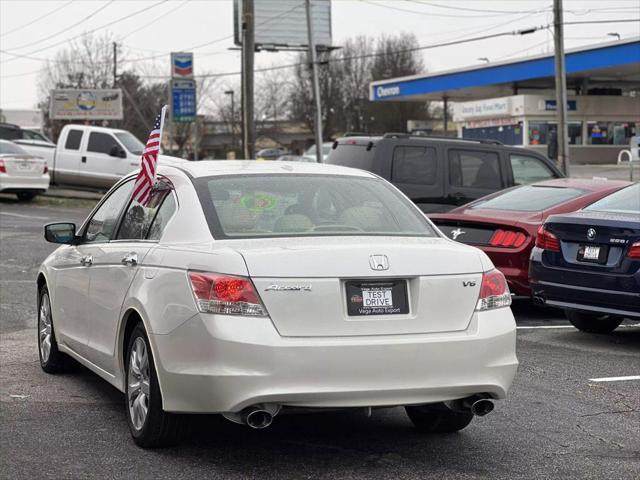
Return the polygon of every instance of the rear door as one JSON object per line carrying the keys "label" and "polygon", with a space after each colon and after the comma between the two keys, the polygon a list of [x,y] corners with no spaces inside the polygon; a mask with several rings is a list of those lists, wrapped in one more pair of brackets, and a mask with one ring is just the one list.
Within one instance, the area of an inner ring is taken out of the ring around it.
{"label": "rear door", "polygon": [[447,174],[447,202],[452,206],[459,206],[504,188],[507,186],[507,180],[500,151],[496,149],[482,149],[452,146],[446,149],[446,166],[445,170]]}
{"label": "rear door", "polygon": [[443,176],[443,163],[438,161],[438,150],[437,146],[415,144],[411,145],[394,144],[390,153],[391,160],[389,173],[390,181],[402,191],[424,212],[435,212],[442,211],[444,192]]}

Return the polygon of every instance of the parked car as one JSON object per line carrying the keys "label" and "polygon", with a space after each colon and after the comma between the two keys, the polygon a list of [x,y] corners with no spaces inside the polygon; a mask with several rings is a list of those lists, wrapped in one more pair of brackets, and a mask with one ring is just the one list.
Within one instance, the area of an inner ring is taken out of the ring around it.
{"label": "parked car", "polygon": [[48,189],[50,180],[47,166],[44,159],[28,154],[25,150],[15,143],[5,140],[0,140],[0,192],[5,193],[15,193],[19,200],[24,201],[31,201],[39,193],[43,193]]}
{"label": "parked car", "polygon": [[276,160],[281,156],[286,153],[283,149],[262,149],[256,153],[256,160]]}
{"label": "parked car", "polygon": [[456,432],[493,408],[492,399],[504,399],[516,373],[515,328],[507,282],[483,252],[445,238],[406,197],[381,178],[363,171],[319,164],[242,161],[226,162],[204,161],[159,168],[160,179],[146,208],[130,200],[134,175],[128,176],[111,189],[80,227],[64,222],[45,226],[45,239],[63,245],[44,261],[37,276],[40,366],[49,374],[61,370],[68,354],[125,393],[127,419],[135,442],[144,447],[172,442],[183,420],[176,413],[222,413],[226,419],[264,429],[282,409],[403,406],[417,429],[431,433]]}
{"label": "parked car", "polygon": [[[58,142],[48,160],[48,166],[52,176],[51,183],[59,185],[105,189],[109,188],[125,175],[139,168],[144,144],[128,131],[101,127],[69,124],[63,127]],[[159,155],[159,164],[172,164],[184,162],[185,160],[164,155]],[[35,154],[39,151],[40,146],[24,145],[25,150]]]}
{"label": "parked car", "polygon": [[[304,152],[303,156],[305,159],[305,161],[313,162],[317,162],[316,147],[314,143],[311,147]],[[333,145],[333,142],[326,142],[321,145],[322,161],[326,162],[329,154]]]}
{"label": "parked car", "polygon": [[0,123],[0,139],[11,141],[26,149],[31,154],[43,158],[47,162],[47,166],[51,169],[56,145],[51,140],[41,133],[32,129],[23,128],[14,124],[4,123]]}
{"label": "parked car", "polygon": [[564,177],[551,161],[536,152],[517,147],[503,145],[498,142],[439,137],[413,136],[402,134],[387,134],[382,137],[345,137],[335,141],[326,163],[358,168],[370,171],[392,182],[425,212],[445,212],[491,193],[516,185],[530,184],[539,181]]}
{"label": "parked car", "polygon": [[514,187],[492,194],[446,213],[430,214],[430,219],[451,239],[481,248],[491,259],[494,264],[506,277],[511,291],[516,294],[529,297],[531,293],[528,278],[529,257],[539,228],[549,215],[576,211],[591,203],[627,186],[630,182],[621,181],[591,180],[563,178]]}
{"label": "parked car", "polygon": [[634,183],[574,213],[550,216],[539,230],[531,257],[529,275],[534,298],[541,304],[564,309],[568,319],[579,330],[594,333],[608,333],[617,328],[625,317],[640,320],[640,183]]}

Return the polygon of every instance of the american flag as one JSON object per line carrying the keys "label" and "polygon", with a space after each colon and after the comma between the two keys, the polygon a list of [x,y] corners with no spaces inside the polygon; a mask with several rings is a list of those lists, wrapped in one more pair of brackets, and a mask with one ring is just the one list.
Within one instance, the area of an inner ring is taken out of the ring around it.
{"label": "american flag", "polygon": [[152,188],[156,178],[156,166],[160,147],[162,131],[166,109],[168,107],[164,106],[161,112],[156,118],[145,147],[142,153],[141,166],[140,171],[135,181],[133,191],[132,198],[144,207],[150,199]]}

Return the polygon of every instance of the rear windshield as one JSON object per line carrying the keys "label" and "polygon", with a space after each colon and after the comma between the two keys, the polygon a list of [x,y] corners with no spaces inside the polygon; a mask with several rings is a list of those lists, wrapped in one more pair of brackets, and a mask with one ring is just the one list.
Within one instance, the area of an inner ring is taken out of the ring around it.
{"label": "rear windshield", "polygon": [[336,148],[331,150],[325,162],[326,163],[339,165],[371,171],[373,167],[374,147],[368,150],[365,145],[361,145],[339,144]]}
{"label": "rear windshield", "polygon": [[0,154],[8,154],[27,155],[28,153],[20,147],[12,143],[8,142],[0,142]]}
{"label": "rear windshield", "polygon": [[265,237],[370,235],[393,236],[437,236],[422,214],[408,200],[382,180],[352,176],[274,174],[270,175],[238,175],[207,177],[193,180],[214,238],[252,238]]}
{"label": "rear windshield", "polygon": [[640,214],[640,183],[636,183],[616,192],[584,208],[584,210],[609,212],[614,213],[631,213]]}
{"label": "rear windshield", "polygon": [[507,191],[493,198],[475,203],[471,208],[520,211],[542,211],[568,201],[575,199],[587,193],[586,191],[574,188],[535,186],[523,186],[518,188]]}

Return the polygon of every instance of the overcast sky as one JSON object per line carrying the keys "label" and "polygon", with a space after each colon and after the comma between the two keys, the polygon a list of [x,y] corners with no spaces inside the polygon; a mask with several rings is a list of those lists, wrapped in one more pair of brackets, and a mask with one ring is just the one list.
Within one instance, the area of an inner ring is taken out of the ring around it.
{"label": "overcast sky", "polygon": [[[141,74],[166,74],[169,70],[169,51],[194,51],[196,73],[231,72],[240,70],[240,52],[228,50],[234,44],[232,38],[213,42],[233,34],[233,0],[0,0],[0,108],[34,108],[37,102],[37,77],[44,60],[51,58],[69,40],[87,31],[97,29],[95,33],[110,32],[123,46],[127,63],[120,66],[122,70],[134,67]],[[358,35],[374,36],[404,32],[414,33],[422,46],[444,41],[544,25],[552,23],[551,0],[332,0],[332,16],[333,44],[339,46],[347,38]],[[427,70],[437,71],[482,63],[481,56],[496,61],[547,52],[552,48],[552,37],[546,30],[531,35],[500,38],[422,51]],[[564,0],[565,22],[640,18],[640,2],[636,0]],[[577,25],[566,26],[566,48],[616,40],[608,33],[617,33],[623,38],[640,36],[640,23],[624,23]],[[290,63],[292,53],[263,53],[256,54],[256,67]],[[232,76],[220,80],[221,90],[234,82]],[[147,11],[132,18],[117,20],[146,7]],[[165,55],[155,60],[135,61],[135,58]],[[209,42],[205,47],[191,48]]]}

